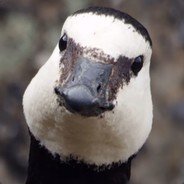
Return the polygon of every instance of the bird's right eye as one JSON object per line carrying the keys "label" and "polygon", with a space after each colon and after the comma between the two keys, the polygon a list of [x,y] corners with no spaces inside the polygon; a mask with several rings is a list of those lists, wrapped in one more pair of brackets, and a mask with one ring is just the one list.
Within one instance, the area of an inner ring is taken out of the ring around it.
{"label": "bird's right eye", "polygon": [[60,38],[59,42],[59,46],[60,52],[64,51],[66,49],[67,45],[67,41],[68,39],[66,34],[64,32],[64,35]]}

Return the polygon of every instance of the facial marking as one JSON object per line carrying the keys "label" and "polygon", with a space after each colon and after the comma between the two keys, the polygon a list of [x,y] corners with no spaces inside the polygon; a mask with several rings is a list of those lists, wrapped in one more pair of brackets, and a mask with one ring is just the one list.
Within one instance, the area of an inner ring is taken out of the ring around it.
{"label": "facial marking", "polygon": [[123,88],[123,86],[125,83],[128,84],[131,78],[132,74],[130,70],[131,66],[132,60],[122,56],[120,56],[114,64],[111,76],[109,82],[109,100],[111,101],[115,99],[118,92],[119,88]]}
{"label": "facial marking", "polygon": [[[64,52],[63,56],[60,61],[61,75],[60,76],[59,85],[63,87],[65,83],[69,78],[72,74],[73,71],[76,64],[77,59],[81,56],[87,57],[93,60],[98,63],[111,64],[113,65],[112,70],[112,72],[109,79],[106,91],[108,97],[107,100],[111,102],[116,99],[117,94],[119,89],[122,88],[124,84],[128,84],[132,76],[131,67],[133,60],[123,56],[121,56],[117,59],[114,58],[100,50],[101,49],[83,47],[78,44],[75,43],[73,39],[69,38],[71,39],[68,39],[67,48]],[[61,66],[62,64],[63,66],[62,68]]]}
{"label": "facial marking", "polygon": [[[81,51],[80,50],[76,44],[74,43],[72,39],[68,39],[67,48],[65,52],[64,50],[64,54],[60,61],[61,74],[60,79],[60,84],[63,84],[64,80],[65,82],[66,80],[69,76],[69,73],[70,75],[75,65],[75,61],[76,61],[78,56],[79,56]],[[62,64],[65,67],[61,67]]]}

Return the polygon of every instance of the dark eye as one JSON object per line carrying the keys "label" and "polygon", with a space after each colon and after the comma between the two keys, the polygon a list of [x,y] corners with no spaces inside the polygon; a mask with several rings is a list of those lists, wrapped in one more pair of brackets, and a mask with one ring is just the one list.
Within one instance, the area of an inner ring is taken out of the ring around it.
{"label": "dark eye", "polygon": [[131,69],[135,76],[137,76],[137,75],[141,69],[143,65],[143,56],[139,56],[135,58],[133,63],[132,64]]}
{"label": "dark eye", "polygon": [[65,50],[67,46],[67,39],[68,39],[66,34],[65,34],[60,38],[59,43],[59,48],[61,52]]}

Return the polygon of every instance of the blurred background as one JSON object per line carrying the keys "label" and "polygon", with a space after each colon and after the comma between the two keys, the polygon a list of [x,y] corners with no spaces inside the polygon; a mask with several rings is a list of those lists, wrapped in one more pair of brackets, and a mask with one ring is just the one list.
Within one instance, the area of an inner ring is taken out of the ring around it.
{"label": "blurred background", "polygon": [[184,0],[141,0],[137,1],[133,0],[61,0],[0,0],[0,184],[21,184],[25,183],[27,163],[29,148],[29,137],[25,121],[22,110],[22,96],[26,87],[41,65],[47,60],[59,39],[62,25],[67,16],[77,10],[83,8],[90,6],[106,6],[115,8],[126,12],[134,17],[142,23],[148,30],[151,36],[153,43],[153,54],[151,68],[152,89],[154,108],[154,120],[152,132],[147,142],[141,152],[133,162],[132,171],[131,184],[184,184]]}

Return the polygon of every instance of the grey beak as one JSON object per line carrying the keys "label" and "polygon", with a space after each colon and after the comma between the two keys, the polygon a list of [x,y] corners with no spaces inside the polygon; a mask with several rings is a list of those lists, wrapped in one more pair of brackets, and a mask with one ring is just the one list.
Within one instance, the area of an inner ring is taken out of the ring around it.
{"label": "grey beak", "polygon": [[97,63],[86,58],[80,57],[77,61],[73,71],[69,78],[62,87],[59,86],[55,87],[55,92],[64,102],[65,107],[71,112],[80,114],[84,116],[96,116],[104,112],[105,111],[111,110],[115,107],[112,103],[108,102],[108,83],[112,70],[112,65],[110,64]]}

